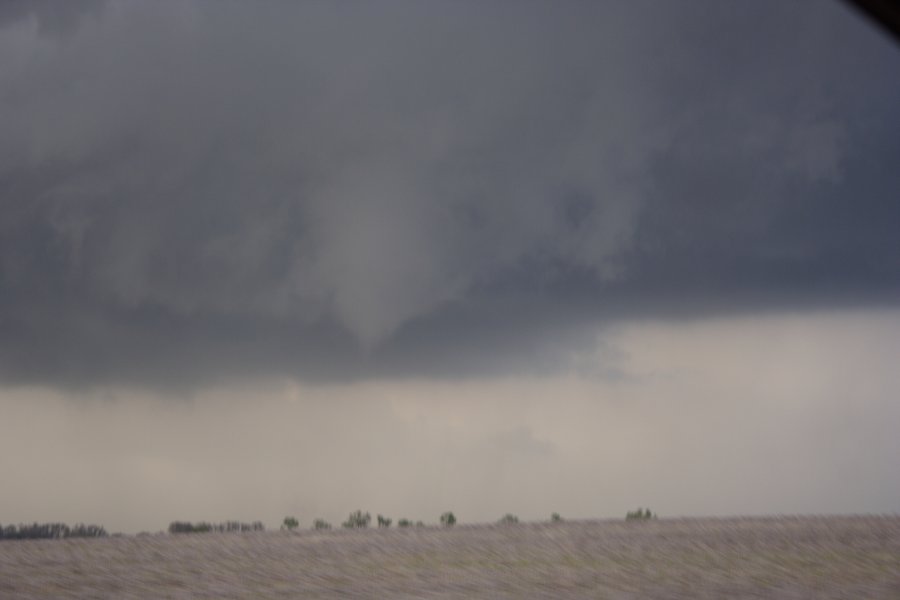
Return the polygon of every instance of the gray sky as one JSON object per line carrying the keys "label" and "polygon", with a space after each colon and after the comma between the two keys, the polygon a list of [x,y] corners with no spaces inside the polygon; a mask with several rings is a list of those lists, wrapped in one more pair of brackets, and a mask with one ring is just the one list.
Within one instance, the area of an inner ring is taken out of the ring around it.
{"label": "gray sky", "polygon": [[450,508],[464,521],[492,520],[509,511],[526,518],[618,516],[641,503],[665,514],[899,511],[900,483],[895,475],[898,379],[890,359],[900,348],[900,79],[900,50],[885,35],[839,2],[248,2],[187,0],[175,3],[96,0],[64,3],[11,1],[0,5],[0,413],[8,427],[0,441],[0,476],[13,484],[0,500],[0,521],[95,521],[120,530],[161,529],[172,519],[261,519],[274,526],[285,514],[339,520],[355,507],[428,521]]}

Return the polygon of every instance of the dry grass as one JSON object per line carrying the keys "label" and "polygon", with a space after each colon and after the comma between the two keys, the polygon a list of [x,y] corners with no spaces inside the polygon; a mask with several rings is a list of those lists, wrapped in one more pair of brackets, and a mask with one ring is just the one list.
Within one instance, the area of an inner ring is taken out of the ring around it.
{"label": "dry grass", "polygon": [[447,530],[435,528],[285,533],[168,535],[99,539],[0,542],[0,598],[553,598],[668,599],[685,598],[900,598],[900,517],[805,517],[801,518],[666,520],[633,523],[607,521],[505,526],[459,526]]}

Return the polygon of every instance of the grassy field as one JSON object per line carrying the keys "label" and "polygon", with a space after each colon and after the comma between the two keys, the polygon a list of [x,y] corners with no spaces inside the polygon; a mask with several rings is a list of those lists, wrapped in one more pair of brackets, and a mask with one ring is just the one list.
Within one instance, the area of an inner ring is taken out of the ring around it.
{"label": "grassy field", "polygon": [[900,516],[883,517],[814,517],[726,519],[663,519],[649,522],[591,521],[493,526],[314,532],[130,536],[102,539],[16,541],[0,542],[0,598],[549,598],[671,599],[734,598],[900,598]]}

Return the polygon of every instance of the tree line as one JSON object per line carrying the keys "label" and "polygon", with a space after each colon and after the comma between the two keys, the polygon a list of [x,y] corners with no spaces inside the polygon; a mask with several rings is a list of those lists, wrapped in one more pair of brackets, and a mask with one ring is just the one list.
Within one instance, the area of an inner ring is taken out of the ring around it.
{"label": "tree line", "polygon": [[255,521],[251,523],[244,523],[236,521],[229,521],[217,524],[213,523],[203,522],[194,523],[183,521],[175,521],[169,524],[168,531],[170,534],[193,533],[205,533],[212,532],[221,533],[244,532],[258,532],[266,530],[263,523],[259,521]]}
{"label": "tree line", "polygon": [[[347,520],[340,525],[344,528],[351,529],[365,529],[369,527],[372,519],[370,513],[357,510],[350,513]],[[648,509],[638,508],[637,511],[629,511],[626,515],[626,521],[657,519],[657,515]],[[448,511],[441,514],[439,518],[440,525],[444,527],[451,527],[455,525],[457,520],[453,512]],[[299,527],[300,523],[294,516],[286,516],[280,529],[291,531]],[[507,513],[495,523],[499,525],[515,525],[519,523],[519,519],[515,514]],[[406,518],[400,518],[397,523],[398,527],[404,528],[411,527],[421,527],[425,525],[422,521],[414,522]],[[394,520],[390,518],[377,514],[377,528],[390,528]],[[313,523],[312,528],[316,530],[328,530],[332,528],[331,524],[320,518],[316,518]],[[550,523],[562,523],[563,519],[558,512],[553,512],[550,519]]]}
{"label": "tree line", "polygon": [[[104,527],[96,525],[77,524],[71,527],[64,523],[25,524],[0,526],[0,540],[49,539],[106,537],[107,533]],[[169,524],[168,530],[169,534],[200,533],[262,532],[266,529],[261,521],[247,523],[236,521],[228,521],[220,523],[175,521]],[[366,529],[372,521],[370,513],[358,510],[351,513],[346,521],[341,524],[343,528],[354,529]],[[657,519],[657,516],[648,509],[639,508],[626,514],[626,521]],[[439,522],[443,527],[453,527],[457,521],[455,514],[449,511],[440,515]],[[281,529],[292,530],[299,526],[299,522],[294,516],[285,517]],[[425,526],[422,521],[414,522],[406,518],[400,518],[396,525],[402,528]],[[313,530],[331,530],[331,524],[322,519],[318,518],[313,521]],[[507,513],[497,523],[503,525],[513,525],[519,522],[518,517]],[[378,514],[376,525],[380,528],[389,528],[393,523],[392,519]],[[552,513],[551,522],[563,521],[558,513]]]}
{"label": "tree line", "polygon": [[[347,520],[341,524],[343,528],[352,529],[367,529],[371,521],[371,514],[357,510],[350,513]],[[442,527],[452,527],[458,522],[454,512],[448,511],[440,515],[439,522]],[[299,527],[299,521],[293,516],[286,516],[280,529],[291,531]],[[414,521],[406,518],[400,518],[397,523],[399,528],[416,527],[425,527],[424,521]],[[517,516],[507,513],[496,522],[501,525],[509,525],[516,524],[520,521]],[[394,523],[392,519],[379,514],[377,518],[377,528],[389,528]],[[317,517],[313,523],[313,530],[326,530],[331,529],[331,524]],[[552,513],[551,522],[555,523],[562,522],[561,516],[557,513]]]}
{"label": "tree line", "polygon": [[49,539],[106,537],[107,533],[103,526],[78,524],[71,527],[64,523],[34,523],[30,524],[0,526],[0,540]]}
{"label": "tree line", "polygon": [[[347,520],[340,525],[345,529],[366,529],[372,521],[370,512],[363,513],[360,509],[350,513]],[[282,530],[294,531],[299,525],[299,521],[293,516],[285,517],[281,526]],[[396,525],[401,528],[412,527],[425,527],[423,520],[414,522],[406,518],[400,518]],[[316,518],[313,522],[312,528],[316,530],[332,530],[331,524],[320,518]],[[456,517],[449,511],[440,516],[441,525],[450,526],[456,524]],[[377,518],[377,528],[389,528],[393,523],[392,519],[379,514]]]}

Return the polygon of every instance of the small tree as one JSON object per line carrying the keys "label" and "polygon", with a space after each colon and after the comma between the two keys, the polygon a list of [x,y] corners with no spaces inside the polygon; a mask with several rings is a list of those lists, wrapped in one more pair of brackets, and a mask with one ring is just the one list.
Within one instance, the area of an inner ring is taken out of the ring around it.
{"label": "small tree", "polygon": [[383,516],[379,514],[377,517],[378,528],[390,528],[392,521],[392,519]]}
{"label": "small tree", "polygon": [[413,526],[413,522],[408,519],[404,518],[400,518],[397,523],[398,527],[405,528]]}
{"label": "small tree", "polygon": [[563,520],[559,513],[554,512],[551,516],[551,522],[555,523],[559,523]]}
{"label": "small tree", "polygon": [[299,526],[299,521],[295,517],[291,516],[286,516],[283,521],[281,528],[285,530],[291,531]]}
{"label": "small tree", "polygon": [[327,530],[331,529],[331,524],[324,520],[320,518],[316,518],[313,523],[313,528],[316,530]]}
{"label": "small tree", "polygon": [[498,522],[498,524],[503,525],[510,525],[517,524],[519,521],[518,517],[510,513],[505,514]]}
{"label": "small tree", "polygon": [[344,528],[367,528],[371,520],[371,516],[368,512],[364,513],[360,510],[350,513],[347,521],[342,524]]}
{"label": "small tree", "polygon": [[656,519],[656,515],[651,512],[649,508],[645,509],[639,507],[636,511],[629,511],[626,515],[626,520],[629,521],[637,520],[641,521],[645,520]]}
{"label": "small tree", "polygon": [[456,522],[456,518],[453,513],[448,511],[444,513],[440,516],[440,522],[442,526],[447,527],[452,527]]}

